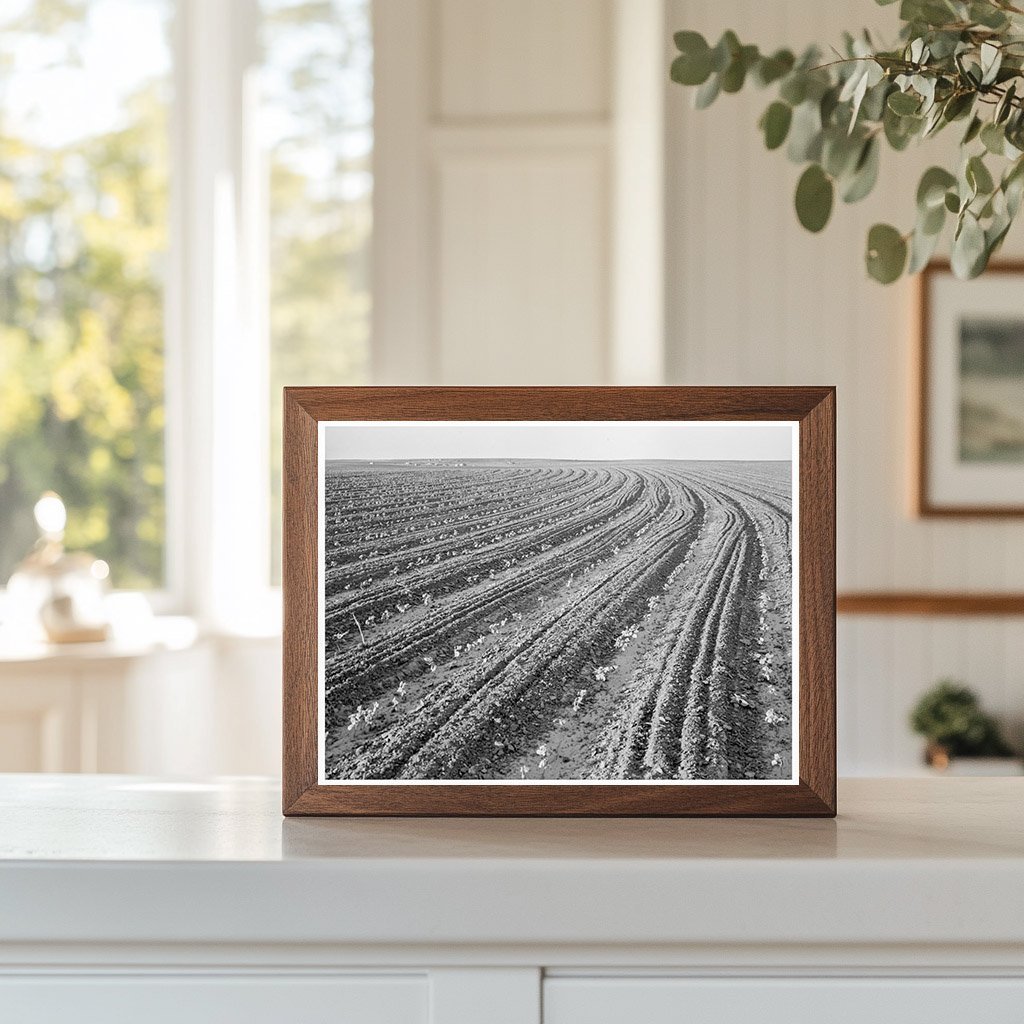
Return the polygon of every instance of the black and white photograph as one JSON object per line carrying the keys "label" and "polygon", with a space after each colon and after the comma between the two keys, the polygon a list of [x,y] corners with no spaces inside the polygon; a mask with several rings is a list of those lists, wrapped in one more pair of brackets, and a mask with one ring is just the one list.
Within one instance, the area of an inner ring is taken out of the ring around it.
{"label": "black and white photograph", "polygon": [[795,424],[787,422],[346,423],[320,423],[321,590],[320,653],[321,782],[502,782],[786,783],[796,781],[795,609]]}

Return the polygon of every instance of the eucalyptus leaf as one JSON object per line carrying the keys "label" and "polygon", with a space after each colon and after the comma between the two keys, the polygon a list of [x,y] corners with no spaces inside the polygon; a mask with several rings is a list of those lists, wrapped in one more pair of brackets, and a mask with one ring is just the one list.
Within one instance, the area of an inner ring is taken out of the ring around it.
{"label": "eucalyptus leaf", "polygon": [[1011,82],[1005,90],[996,107],[993,119],[998,125],[1007,120],[1013,109],[1013,102],[1016,96],[1016,82]]}
{"label": "eucalyptus leaf", "polygon": [[699,87],[695,94],[694,101],[695,109],[705,109],[711,105],[720,93],[720,76],[714,72],[705,83]]}
{"label": "eucalyptus leaf", "polygon": [[999,30],[1005,28],[1008,22],[1006,15],[991,4],[986,2],[975,2],[970,4],[968,15],[971,21],[990,29]]}
{"label": "eucalyptus leaf", "polygon": [[735,55],[740,51],[741,45],[737,36],[732,30],[727,30],[722,35],[711,53],[711,70],[720,74],[726,70],[732,63]]}
{"label": "eucalyptus leaf", "polygon": [[920,180],[917,191],[916,199],[919,210],[926,212],[931,209],[944,204],[946,192],[951,187],[956,184],[957,180],[955,176],[943,168],[936,166],[932,166],[925,171]]}
{"label": "eucalyptus leaf", "polygon": [[912,235],[911,240],[907,272],[913,274],[917,273],[929,263],[936,249],[941,236],[941,232],[928,233],[917,227]]}
{"label": "eucalyptus leaf", "polygon": [[705,38],[701,33],[690,30],[682,30],[673,33],[673,41],[676,48],[679,52],[685,54],[702,51],[708,53],[710,48]]}
{"label": "eucalyptus leaf", "polygon": [[982,120],[975,115],[970,122],[961,142],[961,146],[966,146],[978,136],[983,126]]}
{"label": "eucalyptus leaf", "polygon": [[966,171],[967,179],[974,189],[976,194],[986,195],[992,192],[994,188],[994,183],[991,175],[980,156],[974,156],[968,159]]}
{"label": "eucalyptus leaf", "polygon": [[871,137],[864,143],[860,157],[849,180],[844,186],[842,193],[842,200],[847,203],[855,203],[866,197],[874,187],[877,181],[879,169],[879,152],[880,148],[877,137]]}
{"label": "eucalyptus leaf", "polygon": [[802,162],[819,159],[822,147],[822,126],[818,104],[812,101],[806,101],[794,110],[788,138],[787,155],[792,162]]}
{"label": "eucalyptus leaf", "polygon": [[721,74],[721,88],[724,93],[736,93],[743,87],[747,73],[758,59],[758,52],[756,47],[743,46],[735,54],[731,63]]}
{"label": "eucalyptus leaf", "polygon": [[785,140],[791,124],[793,111],[789,105],[779,101],[774,101],[766,110],[762,116],[760,124],[764,133],[765,144],[767,149],[772,150],[779,148]]}
{"label": "eucalyptus leaf", "polygon": [[753,70],[753,77],[759,86],[765,87],[782,78],[790,72],[795,64],[795,57],[791,51],[784,49],[777,51],[770,56],[762,57]]}
{"label": "eucalyptus leaf", "polygon": [[697,56],[685,54],[676,57],[672,62],[670,70],[670,76],[673,81],[685,85],[699,85],[704,83],[711,73],[710,53],[706,49],[703,54]]}
{"label": "eucalyptus leaf", "polygon": [[957,177],[957,193],[960,199],[959,212],[962,212],[977,196],[977,186],[975,177],[967,175],[968,161],[965,160],[960,167]]}
{"label": "eucalyptus leaf", "polygon": [[1018,213],[1020,209],[1022,197],[1024,199],[1024,178],[1018,178],[1004,187],[1004,192],[1007,202],[1007,213],[1010,219],[1011,223]]}
{"label": "eucalyptus leaf", "polygon": [[994,155],[1003,155],[1006,141],[1004,129],[998,124],[988,122],[982,128],[980,134],[980,139],[988,152]]}
{"label": "eucalyptus leaf", "polygon": [[950,58],[957,50],[961,44],[960,33],[955,30],[943,30],[930,33],[929,43],[932,59],[944,60]]}
{"label": "eucalyptus leaf", "polygon": [[863,58],[845,84],[839,96],[839,102],[849,102],[853,105],[848,130],[852,132],[857,120],[860,108],[869,89],[880,82],[884,73],[880,65],[872,59]]}
{"label": "eucalyptus leaf", "polygon": [[898,279],[902,274],[907,261],[907,242],[897,229],[888,224],[875,224],[868,232],[866,260],[867,271],[873,279],[883,284],[888,284]]}
{"label": "eucalyptus leaf", "polygon": [[893,91],[893,84],[883,77],[875,84],[869,87],[862,103],[858,118],[861,123],[868,122],[876,122],[881,120],[885,111],[887,98]]}
{"label": "eucalyptus leaf", "polygon": [[940,129],[943,123],[943,108],[937,105],[932,107],[930,114],[928,116],[922,133],[922,137],[927,137]]}
{"label": "eucalyptus leaf", "polygon": [[965,280],[976,276],[983,268],[986,255],[986,243],[985,234],[978,220],[969,212],[964,212],[957,233],[954,238],[951,255],[951,267],[957,277]]}
{"label": "eucalyptus leaf", "polygon": [[905,20],[922,22],[927,25],[941,25],[956,19],[957,11],[942,0],[902,0],[900,16]]}
{"label": "eucalyptus leaf", "polygon": [[901,116],[915,114],[920,108],[920,98],[910,93],[895,91],[888,98],[888,106],[893,113]]}
{"label": "eucalyptus leaf", "polygon": [[1022,197],[1024,197],[1024,157],[1018,159],[1004,174],[1001,185],[1003,192],[1006,197],[1008,213],[1012,220],[1019,211]]}
{"label": "eucalyptus leaf", "polygon": [[1002,63],[1002,49],[989,41],[982,43],[979,51],[982,73],[981,85],[986,86],[994,83]]}
{"label": "eucalyptus leaf", "polygon": [[887,109],[883,116],[883,127],[886,140],[895,151],[902,151],[922,128],[925,119],[918,117],[901,117]]}
{"label": "eucalyptus leaf", "polygon": [[929,236],[940,234],[944,226],[947,212],[945,202],[925,210],[919,210],[916,230]]}
{"label": "eucalyptus leaf", "polygon": [[911,77],[911,85],[924,101],[922,111],[927,112],[934,106],[935,98],[936,83],[935,79],[921,74],[916,74]]}
{"label": "eucalyptus leaf", "polygon": [[833,183],[818,164],[812,164],[805,169],[798,182],[795,197],[795,205],[798,218],[804,228],[812,232],[817,232],[823,229],[830,218],[834,195]]}
{"label": "eucalyptus leaf", "polygon": [[823,125],[827,124],[833,121],[839,122],[842,115],[838,109],[839,103],[840,88],[834,87],[826,92],[819,102],[819,106],[820,118]]}
{"label": "eucalyptus leaf", "polygon": [[964,117],[970,113],[974,105],[976,98],[973,93],[961,93],[950,96],[943,106],[943,118],[947,123]]}
{"label": "eucalyptus leaf", "polygon": [[853,170],[861,155],[865,142],[864,136],[854,137],[844,133],[838,127],[834,127],[822,132],[822,146],[820,162],[827,174],[836,179],[840,178]]}
{"label": "eucalyptus leaf", "polygon": [[804,102],[807,97],[807,77],[805,72],[795,71],[787,76],[782,82],[779,93],[781,99],[794,107]]}

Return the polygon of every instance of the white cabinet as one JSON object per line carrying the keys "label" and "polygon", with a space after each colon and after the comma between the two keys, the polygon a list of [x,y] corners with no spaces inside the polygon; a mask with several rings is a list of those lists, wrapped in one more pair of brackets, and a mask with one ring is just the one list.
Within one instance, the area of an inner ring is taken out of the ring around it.
{"label": "white cabinet", "polygon": [[29,775],[0,777],[0,1024],[136,1024],[629,1024],[1024,1024],[1024,803],[1019,779],[840,780],[838,820],[281,819],[279,785],[258,779]]}
{"label": "white cabinet", "polygon": [[270,775],[280,771],[280,637],[197,636],[194,622],[180,617],[162,617],[140,632],[145,639],[64,646],[35,644],[13,647],[9,636],[0,640],[0,772],[81,772],[126,773],[167,776]]}
{"label": "white cabinet", "polygon": [[147,1024],[401,1024],[428,1024],[428,984],[425,974],[406,976],[236,976],[60,977],[0,979],[0,1019],[21,1024],[51,1024],[63,1020],[83,1024],[116,1024],[143,1021]]}
{"label": "white cabinet", "polygon": [[203,706],[195,690],[209,690],[211,677],[209,644],[195,642],[194,631],[178,642],[168,644],[163,636],[140,646],[128,647],[114,643],[31,648],[23,651],[0,648],[0,772],[180,772],[183,766],[161,755],[171,743],[178,749],[190,746],[190,730],[176,729],[172,738],[163,723],[191,707],[194,718]]}
{"label": "white cabinet", "polygon": [[502,969],[463,968],[399,973],[250,974],[105,975],[101,970],[86,976],[0,977],[0,1018],[24,1024],[49,1024],[60,1019],[81,1024],[120,1024],[144,1019],[147,1024],[412,1024],[714,1024],[755,1021],[759,1024],[866,1024],[959,1024],[974,1020],[992,1024],[1019,1024],[1024,1017],[1024,980],[1000,978],[682,978],[638,976],[542,978],[536,970],[519,970],[515,985],[507,986]]}
{"label": "white cabinet", "polygon": [[544,1024],[729,1024],[750,1020],[762,1024],[796,1024],[807,1021],[816,1024],[962,1024],[966,1021],[983,1021],[987,1024],[1019,1024],[1024,1018],[1024,979],[976,978],[926,979],[817,977],[813,978],[657,978],[653,977],[577,978],[556,977],[547,979],[544,986]]}

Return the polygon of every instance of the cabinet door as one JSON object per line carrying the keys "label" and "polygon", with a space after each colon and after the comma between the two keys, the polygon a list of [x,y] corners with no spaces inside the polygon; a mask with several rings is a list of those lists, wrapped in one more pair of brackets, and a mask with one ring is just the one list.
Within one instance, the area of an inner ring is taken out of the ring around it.
{"label": "cabinet door", "polygon": [[25,1024],[53,1024],[58,1021],[72,1021],[76,1024],[118,1024],[135,1021],[151,1024],[381,1024],[428,1024],[428,988],[425,976],[235,976],[42,976],[0,979],[0,1020]]}
{"label": "cabinet door", "polygon": [[799,978],[787,979],[605,978],[547,978],[544,988],[544,1024],[729,1024],[750,1020],[762,1024],[798,1024],[803,1021],[826,1024],[961,1024],[967,1021],[983,1021],[987,1024],[1020,1024],[1024,1019],[1024,978],[900,979]]}

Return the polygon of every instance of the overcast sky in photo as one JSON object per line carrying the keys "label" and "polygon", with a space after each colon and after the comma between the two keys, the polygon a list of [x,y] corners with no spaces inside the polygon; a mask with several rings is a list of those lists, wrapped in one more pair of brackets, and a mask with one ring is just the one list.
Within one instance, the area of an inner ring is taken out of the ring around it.
{"label": "overcast sky in photo", "polygon": [[721,422],[643,421],[611,422],[586,421],[548,422],[463,421],[459,422],[388,421],[355,422],[322,423],[326,459],[384,460],[389,459],[494,459],[637,460],[664,459],[689,460],[791,461],[798,424],[790,421]]}

